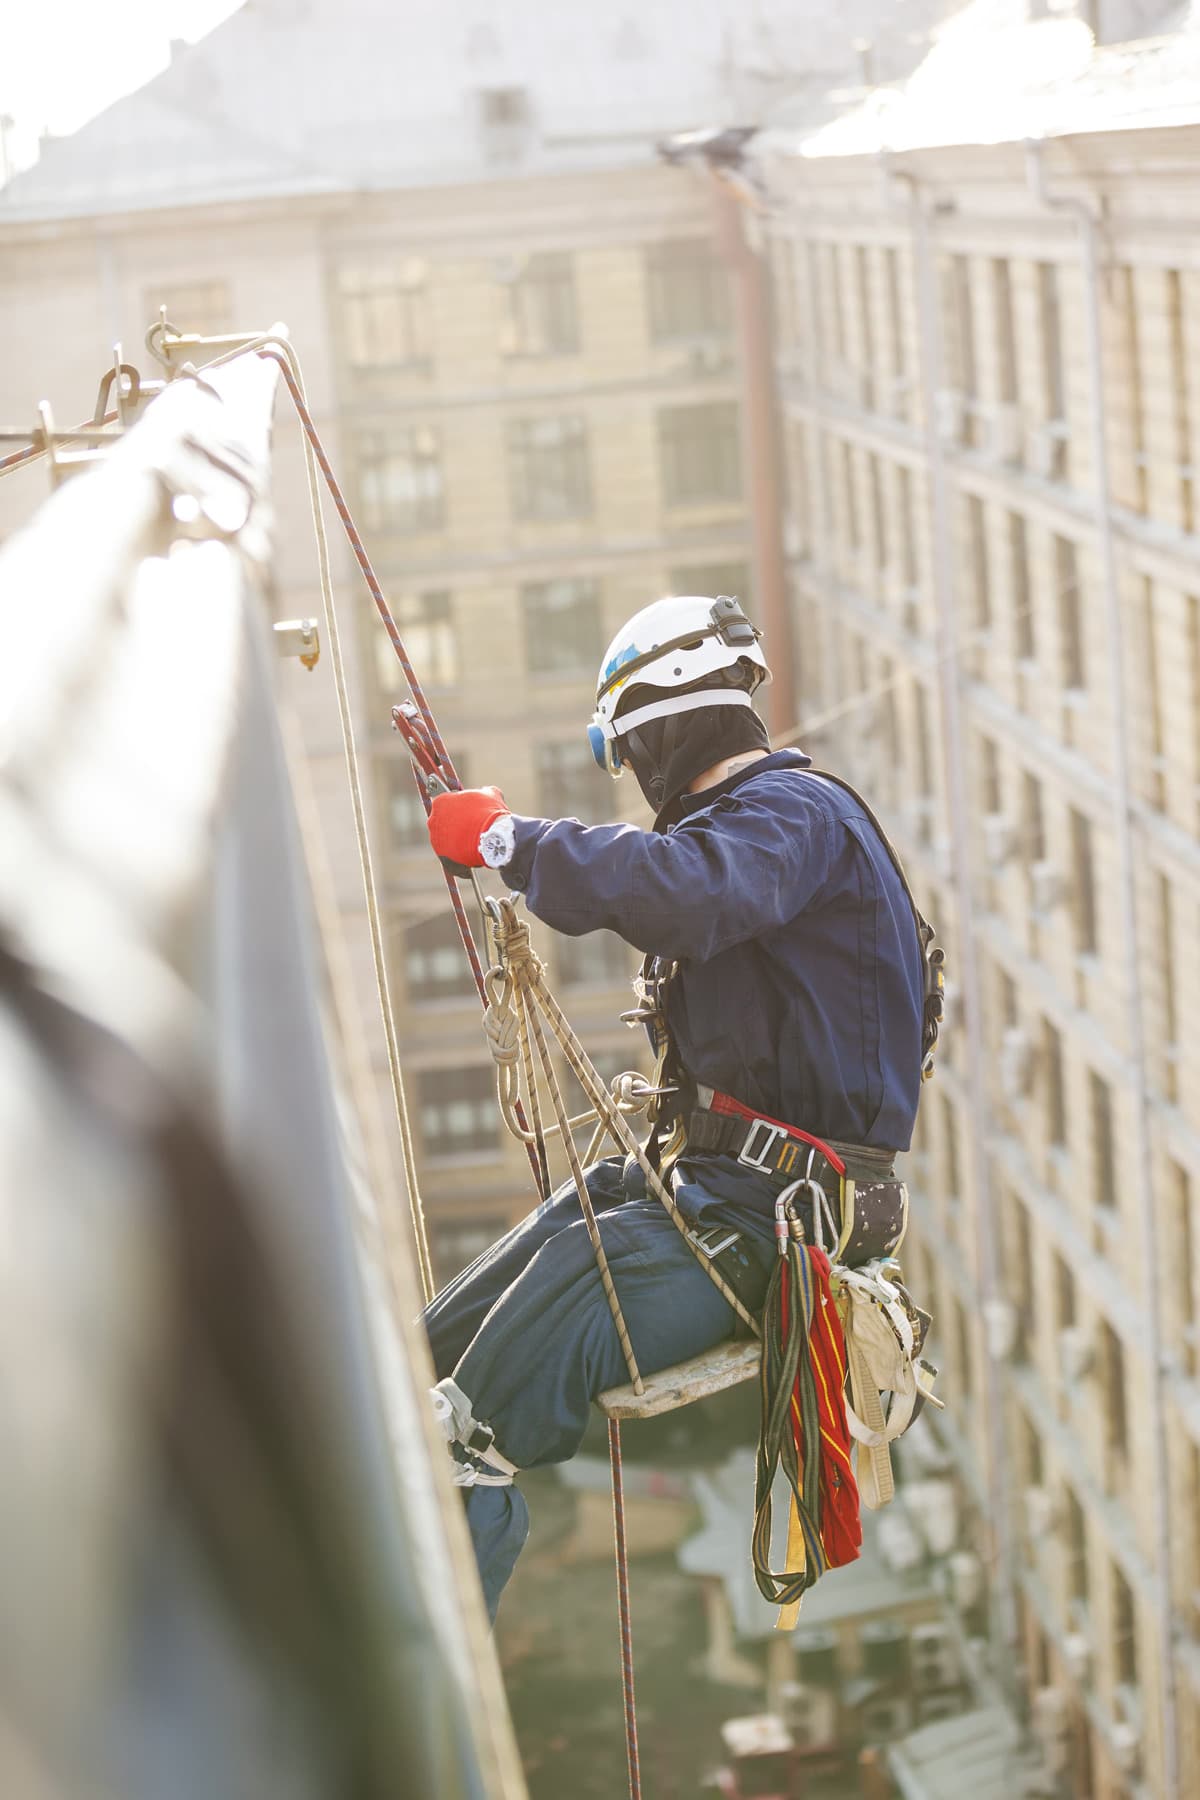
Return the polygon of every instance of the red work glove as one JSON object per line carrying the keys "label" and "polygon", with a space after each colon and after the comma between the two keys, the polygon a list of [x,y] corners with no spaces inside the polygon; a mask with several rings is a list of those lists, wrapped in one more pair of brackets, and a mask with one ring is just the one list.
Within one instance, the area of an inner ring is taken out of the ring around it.
{"label": "red work glove", "polygon": [[466,789],[437,795],[433,800],[428,822],[431,841],[439,859],[456,874],[486,865],[479,845],[482,835],[499,820],[508,816],[509,810],[499,789],[490,785],[480,789]]}

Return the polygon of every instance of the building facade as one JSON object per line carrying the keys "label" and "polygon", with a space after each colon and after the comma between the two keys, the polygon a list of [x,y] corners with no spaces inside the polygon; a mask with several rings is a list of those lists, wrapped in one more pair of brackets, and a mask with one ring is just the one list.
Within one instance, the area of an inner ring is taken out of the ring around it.
{"label": "building facade", "polygon": [[[213,334],[286,324],[303,366],[309,403],[412,658],[464,780],[498,783],[519,812],[644,817],[633,782],[612,783],[592,764],[585,737],[601,653],[625,617],[666,592],[728,590],[752,599],[735,309],[703,182],[658,163],[653,136],[719,107],[720,4],[690,14],[692,36],[668,55],[632,22],[576,20],[576,63],[548,31],[441,20],[401,34],[389,10],[363,0],[353,9],[249,5],[152,83],[43,156],[0,195],[0,416],[21,425],[47,397],[61,426],[87,417],[114,340],[145,367],[141,339],[163,304],[178,329]],[[448,1277],[532,1204],[526,1154],[503,1131],[477,1002],[391,706],[407,695],[400,668],[331,512],[338,600],[405,1080],[435,1269]],[[281,663],[281,698],[293,712],[359,1018],[371,1045],[384,1138],[397,1141],[329,656],[312,672]],[[619,1022],[637,957],[612,936],[571,939],[536,930],[551,980],[605,1075],[645,1063],[644,1039]],[[318,616],[321,607],[299,432],[281,399],[275,446],[277,617]],[[0,488],[0,530],[16,525],[45,491],[36,468]],[[350,59],[355,81],[321,86],[322,103],[298,118],[293,96]],[[228,128],[253,97],[255,134]]]}
{"label": "building facade", "polygon": [[1200,1178],[1200,555],[1194,483],[1200,410],[1200,219],[1194,199],[1200,135],[1186,125],[1023,146],[915,148],[900,155],[766,155],[792,576],[805,740],[858,781],[879,806],[949,954],[950,1014],[909,1163],[916,1218],[905,1266],[931,1309],[968,1534],[992,1575],[991,1671],[1020,1673],[1050,1791],[1066,1795],[1184,1795],[1200,1752],[1200,1387],[1196,1383],[1196,1205]]}

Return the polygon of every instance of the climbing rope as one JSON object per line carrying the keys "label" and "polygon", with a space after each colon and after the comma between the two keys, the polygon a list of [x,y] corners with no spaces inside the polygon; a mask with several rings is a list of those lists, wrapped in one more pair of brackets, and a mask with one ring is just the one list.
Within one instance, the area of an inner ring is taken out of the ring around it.
{"label": "climbing rope", "polygon": [[619,1421],[611,1419],[607,1422],[613,1502],[615,1557],[621,1656],[622,1688],[630,1800],[641,1800],[640,1759],[636,1716],[632,1630],[624,1502],[623,1475]]}
{"label": "climbing rope", "polygon": [[[493,986],[501,1004],[522,1004],[545,1019],[592,1108],[599,1126],[619,1150],[633,1157],[644,1174],[648,1188],[661,1203],[694,1256],[733,1311],[755,1336],[760,1334],[757,1320],[691,1237],[689,1226],[669,1189],[629,1127],[620,1102],[609,1093],[566,1016],[546,984],[544,966],[531,949],[528,924],[519,917],[514,899],[488,900],[499,981]],[[546,1078],[547,1089],[562,1099],[556,1075],[551,1065]],[[637,1076],[631,1076],[623,1091],[633,1099],[638,1096]],[[646,1085],[642,1091],[647,1101],[657,1091]]]}
{"label": "climbing rope", "polygon": [[[316,472],[315,446],[305,437],[305,468],[317,551],[322,601],[330,647],[348,783],[361,869],[378,1002],[383,1025],[390,1077],[405,1169],[412,1227],[424,1300],[427,1304],[434,1294],[434,1280],[409,1113],[387,973],[381,919],[331,572],[328,545]],[[269,354],[279,363],[297,408],[308,414],[299,362],[293,347],[285,343]]]}

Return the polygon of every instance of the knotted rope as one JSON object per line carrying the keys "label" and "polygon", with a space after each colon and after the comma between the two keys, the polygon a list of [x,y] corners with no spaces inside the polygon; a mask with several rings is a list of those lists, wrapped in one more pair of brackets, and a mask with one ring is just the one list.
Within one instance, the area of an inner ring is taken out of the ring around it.
{"label": "knotted rope", "polygon": [[[594,1119],[598,1125],[587,1155],[590,1162],[606,1134],[618,1149],[633,1157],[645,1176],[648,1191],[654,1194],[723,1298],[754,1335],[760,1335],[757,1320],[691,1238],[689,1227],[671,1193],[627,1123],[625,1113],[643,1109],[655,1092],[636,1071],[621,1074],[610,1094],[546,982],[544,966],[532,947],[528,923],[519,916],[513,898],[487,901],[496,964],[488,973],[489,1010],[495,1009],[487,1040],[503,1047],[497,1062],[498,1090],[506,1127],[524,1142],[534,1136],[543,1155],[545,1136],[562,1135],[609,1302],[623,1347],[628,1335],[611,1282],[571,1132]],[[559,1083],[545,1044],[544,1019],[591,1106],[590,1112],[568,1119]],[[526,1135],[515,1126],[515,1087],[518,1058],[512,1055],[509,1011],[515,1016],[517,1039],[525,1069],[534,1132]],[[555,1126],[539,1127],[538,1083],[533,1077],[533,1054],[526,1054],[532,1043],[555,1114]],[[635,1394],[644,1390],[629,1363]]]}

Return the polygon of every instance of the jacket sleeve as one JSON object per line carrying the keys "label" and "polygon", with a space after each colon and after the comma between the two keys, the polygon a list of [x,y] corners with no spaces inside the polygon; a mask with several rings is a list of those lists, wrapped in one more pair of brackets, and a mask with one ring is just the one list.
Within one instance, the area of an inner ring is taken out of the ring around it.
{"label": "jacket sleeve", "polygon": [[817,900],[833,863],[835,819],[789,784],[786,800],[777,781],[744,785],[662,836],[627,825],[587,827],[575,820],[515,819],[515,854],[502,873],[510,886],[524,893],[530,910],[548,925],[571,936],[609,928],[639,949],[673,959],[703,960],[789,920]]}

